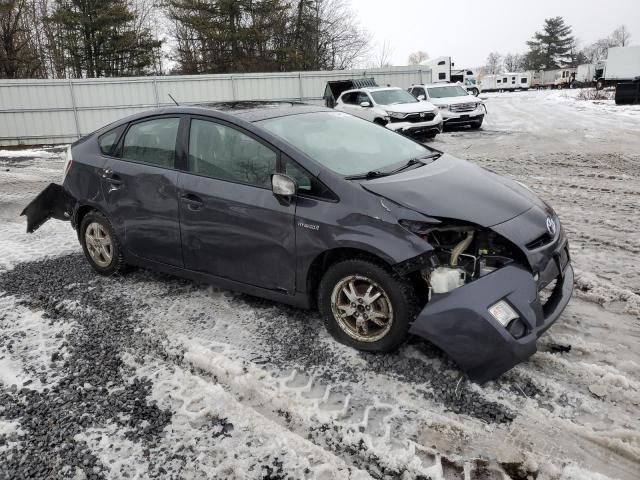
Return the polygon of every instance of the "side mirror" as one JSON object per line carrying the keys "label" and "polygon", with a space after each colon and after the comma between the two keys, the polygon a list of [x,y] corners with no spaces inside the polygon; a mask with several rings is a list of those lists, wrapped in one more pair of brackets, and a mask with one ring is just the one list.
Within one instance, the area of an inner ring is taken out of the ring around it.
{"label": "side mirror", "polygon": [[360,103],[360,106],[364,108],[368,108],[371,107],[371,106],[370,102],[366,101],[364,101]]}
{"label": "side mirror", "polygon": [[277,173],[272,175],[272,190],[274,195],[284,197],[290,197],[296,194],[297,186],[295,180],[287,175]]}
{"label": "side mirror", "polygon": [[426,99],[425,95],[419,95],[417,98],[418,100],[423,101]]}

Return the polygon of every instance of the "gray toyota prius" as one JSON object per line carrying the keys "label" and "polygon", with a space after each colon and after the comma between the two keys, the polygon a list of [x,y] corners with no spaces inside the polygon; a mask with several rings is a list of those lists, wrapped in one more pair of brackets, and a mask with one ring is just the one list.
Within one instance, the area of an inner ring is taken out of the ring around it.
{"label": "gray toyota prius", "polygon": [[400,346],[410,334],[419,335],[444,351],[475,381],[491,380],[536,352],[536,340],[557,320],[571,297],[573,281],[567,238],[554,210],[523,185],[361,119],[318,106],[290,103],[234,103],[164,108],[135,115],[109,125],[75,142],[69,149],[63,185],[51,184],[24,209],[29,233],[51,218],[68,220],[75,229],[89,264],[100,274],[113,275],[135,265],[306,308],[318,308],[330,333],[340,342],[365,351],[388,352]]}

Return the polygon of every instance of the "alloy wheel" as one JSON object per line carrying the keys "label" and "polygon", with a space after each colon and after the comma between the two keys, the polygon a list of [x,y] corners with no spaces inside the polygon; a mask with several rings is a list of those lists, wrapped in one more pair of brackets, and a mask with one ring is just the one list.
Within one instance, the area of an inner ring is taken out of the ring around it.
{"label": "alloy wheel", "polygon": [[391,329],[393,322],[393,310],[391,302],[387,294],[379,284],[366,276],[358,275],[351,275],[337,282],[331,294],[331,306],[333,314],[340,328],[352,338],[362,342],[375,342],[384,337]]}
{"label": "alloy wheel", "polygon": [[111,264],[113,257],[113,243],[110,235],[104,226],[97,222],[92,222],[87,227],[85,231],[85,241],[87,249],[91,258],[99,267],[106,268]]}

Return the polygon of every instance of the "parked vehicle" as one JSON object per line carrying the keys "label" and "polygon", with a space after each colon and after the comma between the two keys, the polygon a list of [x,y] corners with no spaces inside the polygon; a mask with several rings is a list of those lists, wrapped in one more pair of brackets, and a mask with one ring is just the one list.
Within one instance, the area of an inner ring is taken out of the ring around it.
{"label": "parked vehicle", "polygon": [[481,128],[486,110],[483,102],[470,94],[461,86],[457,84],[420,84],[409,87],[409,93],[419,100],[429,102],[438,107],[445,126],[458,125],[468,125],[474,129]]}
{"label": "parked vehicle", "polygon": [[557,320],[570,298],[573,282],[567,238],[554,211],[523,185],[347,114],[318,106],[295,104],[258,105],[254,103],[159,109],[125,118],[79,140],[70,147],[62,185],[51,184],[24,209],[30,233],[51,217],[71,221],[90,266],[102,276],[124,272],[127,265],[136,265],[303,307],[318,306],[328,330],[339,341],[364,351],[389,352],[403,343],[409,333],[424,337],[450,355],[472,378],[481,382],[495,377],[535,353],[537,338]]}
{"label": "parked vehicle", "polygon": [[579,86],[587,86],[592,85],[596,76],[596,64],[582,64],[577,67],[575,79]]}
{"label": "parked vehicle", "polygon": [[420,102],[405,91],[396,87],[368,87],[343,92],[338,99],[335,106],[336,110],[348,113],[383,126],[391,130],[414,137],[428,137],[432,138],[442,131],[443,120],[437,108],[428,102]]}
{"label": "parked vehicle", "polygon": [[454,68],[455,64],[452,62],[451,57],[439,57],[422,62],[421,65],[426,65],[431,67],[432,71],[432,83],[454,83],[459,82],[469,92],[476,96],[480,94],[481,90],[476,75],[472,69],[466,69]]}
{"label": "parked vehicle", "polygon": [[576,74],[576,68],[561,68],[563,69],[541,70],[532,72],[531,86],[534,88],[566,88],[574,86]]}
{"label": "parked vehicle", "polygon": [[483,92],[502,91],[529,90],[531,83],[531,76],[530,72],[509,72],[507,73],[492,75],[485,75],[480,77],[480,87]]}
{"label": "parked vehicle", "polygon": [[600,65],[601,69],[597,69],[596,74],[596,88],[601,89],[608,86],[616,85],[620,82],[629,82],[640,76],[640,46],[633,46],[629,47],[612,47],[608,49],[607,60]]}
{"label": "parked vehicle", "polygon": [[337,100],[343,92],[354,89],[368,87],[376,87],[378,86],[374,78],[370,77],[363,77],[365,78],[360,78],[344,80],[340,80],[328,81],[326,85],[323,97],[325,104],[328,108],[334,108]]}

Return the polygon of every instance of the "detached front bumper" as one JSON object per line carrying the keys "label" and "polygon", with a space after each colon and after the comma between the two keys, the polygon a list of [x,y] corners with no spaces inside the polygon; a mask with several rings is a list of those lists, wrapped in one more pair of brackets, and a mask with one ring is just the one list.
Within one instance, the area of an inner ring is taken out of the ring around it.
{"label": "detached front bumper", "polygon": [[[550,296],[544,301],[540,298],[539,284],[528,270],[515,264],[508,265],[446,294],[435,295],[414,321],[410,332],[426,339],[443,350],[475,381],[482,383],[498,376],[527,359],[536,352],[536,341],[559,317],[568,303],[572,293],[574,276],[572,266],[567,262],[561,272],[560,260],[554,256],[550,261],[550,269],[557,268],[556,284]],[[506,300],[517,313],[526,326],[526,334],[517,339],[489,313],[488,309],[500,300]]]}

